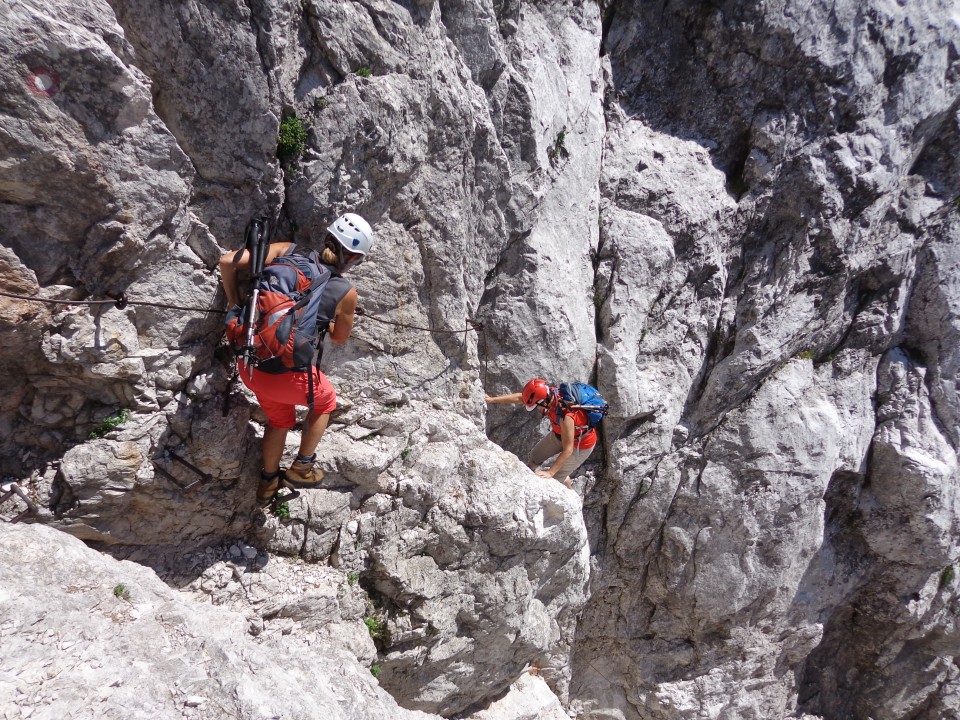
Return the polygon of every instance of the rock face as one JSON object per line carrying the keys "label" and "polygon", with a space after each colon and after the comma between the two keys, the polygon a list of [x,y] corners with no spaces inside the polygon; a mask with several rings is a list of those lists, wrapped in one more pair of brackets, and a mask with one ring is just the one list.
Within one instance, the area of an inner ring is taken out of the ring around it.
{"label": "rock face", "polygon": [[[709,7],[614,4],[605,41],[617,102],[608,104],[598,278],[607,291],[602,311],[599,380],[614,391],[619,418],[607,422],[608,469],[588,504],[595,559],[591,600],[579,627],[572,693],[585,717],[778,717],[800,710],[831,718],[956,717],[954,564],[957,558],[955,385],[938,358],[957,313],[943,271],[956,241],[956,182],[945,174],[955,167],[957,74],[956,30],[937,4],[908,9],[892,4],[787,3],[762,9],[727,3]],[[945,18],[942,24],[919,23],[914,11]]]}
{"label": "rock face", "polygon": [[[233,617],[208,642],[261,668],[267,641],[308,647],[347,670],[282,676],[307,715],[336,711],[357,693],[370,694],[370,717],[404,717],[363,673],[375,663],[381,685],[408,711],[482,718],[556,716],[557,702],[581,720],[712,718],[960,718],[957,617],[960,282],[960,114],[960,28],[951,2],[784,0],[771,3],[492,2],[488,0],[163,2],[152,0],[14,0],[0,20],[0,292],[50,301],[0,297],[0,472],[44,507],[33,519],[154,568],[169,583],[233,608],[260,633],[254,642]],[[239,246],[247,220],[262,212],[276,220],[276,238],[315,244],[332,218],[350,209],[372,221],[377,239],[370,261],[352,272],[364,310],[347,345],[327,348],[323,366],[340,393],[340,407],[319,450],[328,479],[277,517],[253,504],[264,417],[219,347],[223,301],[216,270],[219,254]],[[519,461],[544,428],[515,408],[484,406],[483,395],[514,391],[532,377],[593,380],[610,403],[601,445],[571,491],[533,476]],[[231,693],[239,675],[222,668],[201,681],[229,696],[223,716],[268,717],[270,709]],[[203,715],[212,707],[144,689],[138,711]],[[36,569],[44,528],[17,528],[18,565]],[[118,600],[126,642],[166,634],[162,621],[129,622],[130,602]],[[63,552],[98,576],[115,578],[117,568],[62,537]],[[78,612],[96,593],[61,584],[49,602]],[[26,643],[34,604],[18,606],[3,642]],[[145,568],[129,568],[157,605],[179,602]],[[203,628],[195,625],[173,652],[192,655]],[[56,691],[64,698],[87,681],[70,671]],[[10,698],[38,697],[33,675]],[[103,677],[86,690],[123,695]],[[27,678],[31,659],[0,669]],[[299,558],[296,572],[281,569],[280,555]],[[9,518],[24,509],[11,499],[0,512]]]}
{"label": "rock face", "polygon": [[4,648],[0,678],[0,697],[6,710],[36,718],[133,716],[138,717],[252,718],[312,718],[320,714],[334,718],[429,718],[437,716],[401,709],[351,653],[332,644],[307,643],[305,637],[266,633],[254,639],[244,616],[186,598],[160,581],[153,572],[135,563],[116,561],[95,552],[69,536],[44,527],[14,527],[4,524],[0,528],[0,574],[5,615],[0,630]]}
{"label": "rock face", "polygon": [[[289,522],[268,524],[257,533],[260,544],[270,549],[333,564],[356,577],[377,607],[379,682],[406,706],[449,716],[491,697],[491,689],[507,688],[529,665],[557,668],[552,681],[561,689],[570,681],[567,665],[578,613],[585,600],[588,571],[588,544],[578,496],[554,481],[535,477],[513,456],[488,442],[469,421],[451,413],[432,412],[418,401],[387,409],[373,400],[362,400],[334,421],[333,433],[320,448],[319,461],[326,470],[325,489],[305,493],[308,498],[291,502]],[[360,417],[358,424],[343,424]]]}

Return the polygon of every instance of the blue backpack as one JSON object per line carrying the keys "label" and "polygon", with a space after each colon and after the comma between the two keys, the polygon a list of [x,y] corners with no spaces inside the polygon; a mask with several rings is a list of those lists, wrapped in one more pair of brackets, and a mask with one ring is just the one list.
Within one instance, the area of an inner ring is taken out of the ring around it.
{"label": "blue backpack", "polygon": [[580,409],[584,411],[590,429],[595,428],[604,418],[610,408],[597,389],[585,383],[574,382],[572,383],[561,383],[558,388],[561,401],[568,409]]}

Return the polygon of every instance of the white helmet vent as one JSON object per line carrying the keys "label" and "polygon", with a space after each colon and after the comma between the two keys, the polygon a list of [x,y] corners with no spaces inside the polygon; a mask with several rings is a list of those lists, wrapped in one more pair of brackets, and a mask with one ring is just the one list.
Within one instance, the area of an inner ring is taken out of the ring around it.
{"label": "white helmet vent", "polygon": [[353,213],[346,213],[335,220],[328,230],[340,243],[346,250],[352,253],[366,255],[372,247],[373,241],[372,227],[360,216]]}

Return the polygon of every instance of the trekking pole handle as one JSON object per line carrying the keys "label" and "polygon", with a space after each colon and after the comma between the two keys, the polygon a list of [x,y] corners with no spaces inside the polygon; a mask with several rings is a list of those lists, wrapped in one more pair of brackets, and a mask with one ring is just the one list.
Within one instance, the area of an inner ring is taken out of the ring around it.
{"label": "trekking pole handle", "polygon": [[252,287],[246,326],[246,332],[244,353],[251,381],[253,376],[254,347],[253,343],[259,295],[258,283],[262,274],[268,251],[268,244],[265,240],[269,237],[269,220],[262,218],[258,218],[251,224],[251,231],[248,235],[248,242],[251,246],[251,277]]}
{"label": "trekking pole handle", "polygon": [[249,259],[251,291],[248,304],[245,310],[246,315],[244,319],[245,335],[243,348],[240,354],[246,364],[251,380],[253,375],[255,355],[253,342],[257,318],[257,307],[259,296],[258,284],[260,280],[268,253],[270,230],[269,219],[265,217],[258,217],[251,220],[248,224],[245,237],[245,246]]}
{"label": "trekking pole handle", "polygon": [[254,249],[251,256],[252,270],[252,274],[255,279],[259,279],[260,275],[262,274],[268,252],[268,242],[266,241],[270,234],[269,221],[265,219],[258,219],[255,223],[254,238]]}
{"label": "trekking pole handle", "polygon": [[270,220],[264,217],[262,225],[262,233],[260,237],[260,254],[258,271],[262,272],[269,249],[271,234]]}

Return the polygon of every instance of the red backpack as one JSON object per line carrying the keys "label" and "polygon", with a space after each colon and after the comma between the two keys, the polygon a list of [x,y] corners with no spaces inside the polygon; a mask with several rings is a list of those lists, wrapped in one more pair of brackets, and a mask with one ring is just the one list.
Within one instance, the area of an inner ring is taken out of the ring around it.
{"label": "red backpack", "polygon": [[[314,363],[325,328],[317,328],[317,316],[324,289],[332,274],[330,269],[321,263],[316,252],[294,246],[263,269],[259,280],[255,286],[256,292],[239,311],[233,310],[228,314],[226,322],[226,336],[230,347],[260,371],[275,374],[291,371],[308,371]],[[253,320],[252,346],[247,346],[249,306],[255,296]]]}

